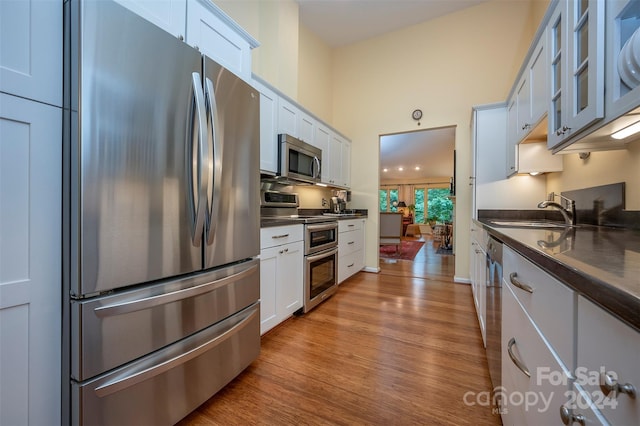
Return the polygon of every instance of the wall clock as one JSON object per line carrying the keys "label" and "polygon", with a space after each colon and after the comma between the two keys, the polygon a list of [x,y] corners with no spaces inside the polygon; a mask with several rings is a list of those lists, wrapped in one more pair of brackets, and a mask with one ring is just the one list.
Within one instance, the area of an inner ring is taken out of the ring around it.
{"label": "wall clock", "polygon": [[420,120],[422,117],[422,111],[419,109],[417,109],[412,112],[412,118],[415,120]]}

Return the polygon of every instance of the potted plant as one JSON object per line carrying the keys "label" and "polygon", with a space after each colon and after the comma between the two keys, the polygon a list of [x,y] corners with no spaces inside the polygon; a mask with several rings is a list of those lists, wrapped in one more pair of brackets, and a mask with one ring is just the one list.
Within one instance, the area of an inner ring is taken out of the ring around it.
{"label": "potted plant", "polygon": [[428,216],[426,222],[430,225],[433,230],[437,221],[437,216],[431,215],[432,216]]}
{"label": "potted plant", "polygon": [[415,204],[411,204],[407,206],[408,210],[409,210],[409,214],[412,218],[416,216],[414,216],[415,208]]}

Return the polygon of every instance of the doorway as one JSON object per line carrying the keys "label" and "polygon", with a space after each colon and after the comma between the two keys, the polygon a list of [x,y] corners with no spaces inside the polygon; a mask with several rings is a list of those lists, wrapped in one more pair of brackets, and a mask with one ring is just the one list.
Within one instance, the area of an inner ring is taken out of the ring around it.
{"label": "doorway", "polygon": [[[454,208],[455,198],[455,125],[407,132],[380,135],[380,163],[379,206],[380,212],[403,212],[403,239],[420,238],[426,242],[422,250],[434,252],[444,243],[443,235],[436,235],[436,226],[440,234],[443,227],[449,231],[447,242],[451,244],[455,220]],[[453,261],[453,257],[446,259],[439,255],[435,260],[444,260],[447,264]],[[412,275],[417,276],[424,275],[412,267]],[[432,262],[428,262],[428,270],[434,273]],[[420,254],[415,258],[420,259]]]}

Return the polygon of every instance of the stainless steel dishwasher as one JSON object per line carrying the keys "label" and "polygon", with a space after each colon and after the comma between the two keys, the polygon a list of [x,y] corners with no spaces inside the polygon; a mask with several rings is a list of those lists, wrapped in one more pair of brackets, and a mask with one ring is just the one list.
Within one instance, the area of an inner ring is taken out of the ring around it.
{"label": "stainless steel dishwasher", "polygon": [[486,269],[487,276],[486,301],[486,353],[489,367],[489,371],[494,391],[501,395],[500,388],[502,384],[501,377],[501,299],[503,267],[502,265],[503,247],[502,242],[490,236],[487,244]]}

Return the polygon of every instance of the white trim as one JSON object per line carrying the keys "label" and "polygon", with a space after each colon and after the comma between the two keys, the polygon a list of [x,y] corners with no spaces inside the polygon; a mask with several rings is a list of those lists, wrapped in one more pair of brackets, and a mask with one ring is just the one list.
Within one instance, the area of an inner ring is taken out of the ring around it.
{"label": "white trim", "polygon": [[471,284],[471,282],[470,278],[468,278],[458,277],[454,276],[454,282],[456,283]]}
{"label": "white trim", "polygon": [[374,267],[370,267],[368,266],[362,269],[363,272],[378,273],[380,272],[380,268]]}

